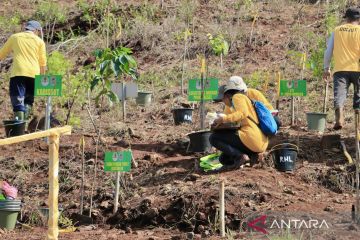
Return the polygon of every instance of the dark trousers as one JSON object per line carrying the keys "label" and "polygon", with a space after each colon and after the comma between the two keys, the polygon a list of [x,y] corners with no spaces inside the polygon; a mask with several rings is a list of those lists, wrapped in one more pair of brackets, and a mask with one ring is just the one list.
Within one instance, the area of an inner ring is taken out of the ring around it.
{"label": "dark trousers", "polygon": [[28,105],[32,106],[34,101],[34,83],[35,79],[33,78],[22,76],[17,76],[10,78],[10,80],[9,93],[14,112],[21,111],[25,112],[25,104]]}
{"label": "dark trousers", "polygon": [[343,107],[345,103],[346,98],[350,84],[353,84],[354,87],[353,106],[354,109],[360,109],[360,93],[359,89],[360,81],[360,72],[340,71],[341,72],[336,72],[333,77],[334,79],[334,107],[337,108]]}
{"label": "dark trousers", "polygon": [[213,133],[212,134],[209,139],[212,146],[223,152],[219,159],[222,164],[225,165],[229,165],[233,164],[236,159],[240,157],[241,154],[246,154],[250,156],[254,154],[256,154],[255,153],[248,149],[241,141],[238,135],[237,130],[220,130]]}

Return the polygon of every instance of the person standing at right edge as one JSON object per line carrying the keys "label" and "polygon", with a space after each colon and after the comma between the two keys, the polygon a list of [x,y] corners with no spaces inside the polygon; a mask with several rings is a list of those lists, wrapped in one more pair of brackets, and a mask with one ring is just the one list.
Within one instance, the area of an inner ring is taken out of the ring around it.
{"label": "person standing at right edge", "polygon": [[31,113],[32,106],[34,101],[34,89],[35,75],[41,74],[45,74],[46,68],[46,50],[44,41],[38,36],[42,35],[42,28],[39,22],[35,21],[30,21],[25,24],[24,32],[12,34],[0,50],[0,60],[4,59],[8,54],[12,53],[13,57],[13,61],[11,69],[9,92],[15,119],[22,120],[28,120]]}
{"label": "person standing at right edge", "polygon": [[354,85],[353,107],[355,111],[359,111],[360,107],[360,94],[359,90],[360,68],[360,28],[359,24],[360,16],[360,9],[351,6],[346,12],[344,17],[346,21],[345,23],[335,28],[329,39],[326,51],[324,55],[324,72],[323,77],[327,82],[331,75],[330,64],[332,56],[334,59],[334,67],[333,71],[334,91],[335,123],[333,129],[338,130],[342,129],[344,125],[344,107],[347,94],[350,84]]}

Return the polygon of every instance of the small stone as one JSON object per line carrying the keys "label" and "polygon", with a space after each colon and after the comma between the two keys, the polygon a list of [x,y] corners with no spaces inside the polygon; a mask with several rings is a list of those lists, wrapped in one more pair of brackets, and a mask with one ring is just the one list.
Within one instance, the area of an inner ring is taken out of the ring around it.
{"label": "small stone", "polygon": [[91,159],[87,160],[86,163],[88,165],[93,165],[95,161],[92,157]]}
{"label": "small stone", "polygon": [[195,234],[193,233],[195,232],[188,232],[186,235],[186,239],[189,240],[193,240]]}
{"label": "small stone", "polygon": [[109,201],[104,201],[102,202],[101,202],[100,206],[107,209],[108,208],[110,204]]}
{"label": "small stone", "polygon": [[143,157],[144,160],[148,160],[152,163],[154,163],[161,159],[161,156],[155,153],[153,154],[148,154]]}
{"label": "small stone", "polygon": [[326,206],[324,209],[324,211],[330,212],[334,211],[334,208],[331,206]]}
{"label": "small stone", "polygon": [[206,237],[210,236],[210,231],[209,230],[205,230],[203,235]]}
{"label": "small stone", "polygon": [[125,231],[127,234],[131,234],[132,233],[132,229],[130,227],[126,227],[125,230]]}
{"label": "small stone", "polygon": [[296,192],[288,188],[286,188],[282,191],[287,194],[296,195]]}
{"label": "small stone", "polygon": [[173,180],[173,184],[178,185],[182,184],[183,182],[179,180]]}
{"label": "small stone", "polygon": [[344,201],[341,199],[337,198],[333,200],[334,203],[343,204],[344,204]]}
{"label": "small stone", "polygon": [[205,231],[205,227],[203,225],[199,225],[197,229],[199,233],[203,233]]}
{"label": "small stone", "polygon": [[262,202],[267,202],[268,200],[268,198],[266,194],[261,194],[259,199],[261,203]]}
{"label": "small stone", "polygon": [[[196,216],[197,220],[202,221],[206,221],[207,219],[205,213],[201,212],[198,212]],[[199,225],[199,227],[201,226],[203,225]]]}
{"label": "small stone", "polygon": [[79,227],[78,231],[79,230],[81,232],[87,231],[91,231],[96,229],[96,226],[94,225],[89,225],[87,226],[83,226]]}

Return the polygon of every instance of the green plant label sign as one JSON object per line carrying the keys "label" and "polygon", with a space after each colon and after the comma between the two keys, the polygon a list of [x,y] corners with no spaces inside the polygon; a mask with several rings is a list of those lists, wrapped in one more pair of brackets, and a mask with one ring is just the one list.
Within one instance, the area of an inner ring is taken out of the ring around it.
{"label": "green plant label sign", "polygon": [[130,149],[126,151],[118,152],[106,152],[105,155],[104,167],[104,171],[109,172],[129,172],[131,168],[132,153]]}
{"label": "green plant label sign", "polygon": [[280,83],[280,96],[306,96],[306,80],[281,80]]}
{"label": "green plant label sign", "polygon": [[37,96],[61,96],[62,94],[62,79],[61,75],[36,75],[35,78],[35,91],[34,95]]}
{"label": "green plant label sign", "polygon": [[[217,96],[218,92],[218,79],[213,78],[209,78],[205,80],[204,81],[204,100],[208,101],[213,99]],[[193,80],[189,80],[188,91],[188,100],[191,101],[201,101],[201,79],[191,79]]]}

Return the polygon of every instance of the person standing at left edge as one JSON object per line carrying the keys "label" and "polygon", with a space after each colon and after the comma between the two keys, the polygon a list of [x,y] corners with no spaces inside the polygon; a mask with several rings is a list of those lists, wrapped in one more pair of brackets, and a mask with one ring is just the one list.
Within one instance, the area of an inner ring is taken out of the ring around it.
{"label": "person standing at left edge", "polygon": [[31,113],[32,106],[34,101],[34,89],[35,75],[41,74],[45,74],[46,70],[46,49],[44,41],[38,36],[42,36],[42,28],[40,23],[36,21],[30,21],[26,23],[23,32],[12,34],[0,50],[0,60],[3,60],[8,54],[12,53],[13,57],[13,62],[11,68],[10,82],[9,91],[15,119],[22,120],[28,120]]}

